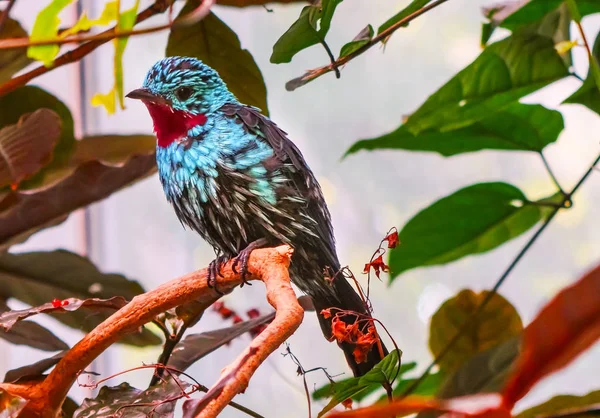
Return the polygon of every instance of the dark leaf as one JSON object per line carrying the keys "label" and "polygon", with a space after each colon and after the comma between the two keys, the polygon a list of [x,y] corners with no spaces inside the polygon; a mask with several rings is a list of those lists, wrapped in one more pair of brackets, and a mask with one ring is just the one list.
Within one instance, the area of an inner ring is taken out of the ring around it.
{"label": "dark leaf", "polygon": [[340,57],[342,57],[351,54],[365,45],[371,40],[374,34],[374,31],[371,25],[369,24],[359,32],[355,38],[350,42],[345,44],[341,49],[340,53]]}
{"label": "dark leaf", "polygon": [[107,417],[148,418],[153,411],[155,416],[163,418],[174,417],[175,399],[182,395],[182,390],[190,386],[186,383],[181,381],[175,382],[174,378],[169,378],[166,383],[162,382],[144,391],[134,388],[125,382],[115,387],[109,387],[105,386],[101,388],[97,397],[93,399],[87,397],[74,413],[73,418],[84,418],[93,417],[98,418]]}
{"label": "dark leaf", "polygon": [[529,392],[532,387],[543,378],[565,367],[600,338],[600,265],[589,272],[574,284],[564,289],[549,302],[526,328],[523,334],[523,340],[521,353],[515,364],[515,368],[503,392],[505,403],[509,408]]}
{"label": "dark leaf", "polygon": [[32,113],[23,115],[16,124],[6,126],[0,130],[0,188],[11,185],[17,185],[22,181],[36,173],[52,159],[52,153],[61,133],[61,121],[59,116],[51,110],[42,108]]}
{"label": "dark leaf", "polygon": [[79,406],[79,404],[69,397],[67,397],[63,403],[61,410],[62,413],[61,418],[72,418],[75,412]]}
{"label": "dark leaf", "polygon": [[486,118],[491,114],[503,109],[523,97],[555,81],[568,75],[568,70],[554,47],[553,40],[549,37],[527,33],[517,33],[506,39],[495,43],[487,47],[478,58],[427,99],[425,103],[409,117],[404,126],[410,132],[415,135],[429,131],[445,132],[467,127]]}
{"label": "dark leaf", "polygon": [[353,398],[377,385],[378,386],[385,382],[391,382],[396,376],[400,360],[401,352],[394,350],[383,359],[371,370],[364,375],[360,377],[351,378],[335,384],[332,388],[333,392],[331,401],[318,413],[319,418],[323,416],[337,405],[349,398]]}
{"label": "dark leaf", "polygon": [[[462,337],[458,339],[451,350],[438,362],[440,369],[447,373],[455,370],[467,360],[476,354],[489,349],[521,333],[523,329],[522,321],[514,306],[499,294],[494,294],[483,310],[477,313],[478,321],[473,321],[473,325],[463,333]],[[431,319],[430,328],[429,346],[434,358],[440,354],[459,331],[476,313],[481,302],[487,297],[489,292],[484,291],[477,294],[471,290],[463,290],[454,297],[444,302]]]}
{"label": "dark leaf", "polygon": [[105,198],[114,192],[154,173],[156,169],[155,156],[155,137],[140,135],[130,136],[104,136],[87,138],[77,142],[76,152],[72,155],[69,164],[51,171],[45,170],[47,183],[33,193],[8,192],[0,201],[0,248],[5,249],[11,245],[24,240],[40,229],[60,223],[73,211]]}
{"label": "dark leaf", "polygon": [[34,176],[19,185],[19,189],[30,189],[41,186],[49,181],[47,177],[51,175],[54,171],[67,164],[75,147],[74,128],[72,116],[68,108],[60,101],[56,97],[37,87],[31,86],[24,86],[0,97],[0,128],[16,124],[23,115],[34,112],[39,109],[45,108],[53,111],[59,116],[62,123],[61,133],[58,142],[54,148],[52,161],[48,164]]}
{"label": "dark leaf", "polygon": [[555,142],[564,128],[564,121],[560,112],[548,109],[540,105],[527,105],[516,102],[499,111],[495,112],[478,122],[466,127],[450,131],[442,131],[429,130],[414,136],[404,125],[390,133],[377,138],[358,141],[346,152],[346,156],[362,150],[399,149],[414,151],[430,151],[437,152],[444,156],[449,156],[488,149],[505,150],[541,151],[549,144]]}
{"label": "dark leaf", "polygon": [[414,13],[420,9],[428,4],[431,0],[413,0],[410,4],[398,13],[389,19],[378,28],[378,33],[380,33],[387,29],[391,26],[410,15]]}
{"label": "dark leaf", "polygon": [[20,412],[25,406],[27,404],[27,400],[18,396],[9,393],[3,389],[0,389],[0,416],[3,418],[7,418],[18,417]]}
{"label": "dark leaf", "polygon": [[[600,115],[600,91],[597,85],[593,72],[592,66],[590,66],[586,79],[578,90],[565,100],[564,103],[571,104],[581,104]],[[593,48],[593,54],[597,61],[600,61],[600,32],[595,41]]]}
{"label": "dark leaf", "polygon": [[[20,48],[18,49],[4,49],[0,50],[0,83],[3,83],[11,78],[16,73],[32,62],[27,56],[27,48]],[[5,22],[4,27],[0,35],[0,39],[16,38],[27,37],[28,35],[18,22],[9,18]]]}
{"label": "dark leaf", "polygon": [[46,358],[31,364],[15,369],[9,370],[4,377],[4,382],[14,383],[22,379],[27,380],[33,378],[37,378],[43,374],[47,370],[55,365],[63,358],[67,351],[62,351],[51,357]]}
{"label": "dark leaf", "polygon": [[[333,383],[329,383],[318,388],[312,394],[312,398],[315,400],[325,399],[335,395],[335,387],[339,385],[346,385],[350,381],[352,381],[356,378],[347,378]],[[381,384],[376,383],[367,387],[365,390],[358,393],[350,398],[354,401],[359,402],[361,401],[373,393],[382,389]],[[405,374],[416,368],[417,364],[413,362],[401,364],[398,375],[398,380]]]}
{"label": "dark leaf", "polygon": [[529,230],[551,210],[546,207],[527,203],[527,199],[523,193],[514,186],[504,183],[479,183],[467,187],[439,200],[413,217],[403,228],[399,234],[401,245],[390,251],[389,263],[392,280],[405,271],[418,267],[446,264],[469,255],[483,253],[491,250]]}
{"label": "dark leaf", "polygon": [[56,299],[51,302],[46,303],[39,306],[29,308],[21,310],[12,310],[0,314],[0,325],[5,331],[9,331],[17,322],[34,315],[45,313],[73,312],[83,307],[93,310],[103,310],[99,308],[107,308],[113,310],[118,310],[127,304],[127,300],[119,295],[108,299],[91,298],[87,299],[68,298],[62,300]]}
{"label": "dark leaf", "polygon": [[277,41],[273,47],[273,52],[271,56],[270,61],[277,64],[290,62],[294,55],[304,49],[324,41],[326,35],[330,27],[331,21],[335,10],[342,0],[322,0],[318,4],[307,6],[303,8],[299,17],[292,25]]}
{"label": "dark leaf", "polygon": [[176,346],[169,360],[168,365],[180,371],[184,371],[194,363],[205,356],[243,334],[262,324],[266,324],[272,321],[275,316],[275,312],[255,319],[236,324],[230,327],[206,332],[199,334],[190,334]]}
{"label": "dark leaf", "polygon": [[[600,390],[597,390],[582,396],[570,395],[560,395],[554,397],[540,405],[528,409],[518,414],[515,418],[533,418],[556,415],[560,414],[563,415],[569,414],[569,418],[600,417]],[[591,408],[595,409],[595,414],[584,413]]]}
{"label": "dark leaf", "polygon": [[[99,271],[88,259],[64,250],[47,252],[35,252],[20,254],[3,253],[0,257],[0,295],[4,298],[16,298],[31,306],[41,305],[53,299],[63,300],[73,297],[81,299],[95,298],[108,299],[115,296],[121,296],[129,300],[144,291],[137,282],[131,281],[118,274],[105,274]],[[91,311],[85,310],[75,311],[68,314],[52,314],[53,317],[71,327],[89,332],[115,311],[111,307]],[[122,342],[142,346],[160,343],[160,339],[145,328],[142,333],[132,334],[125,337]]]}
{"label": "dark leaf", "polygon": [[[496,20],[498,24],[507,29],[512,30],[517,30],[527,25],[534,24],[539,21],[545,16],[559,8],[563,4],[564,0],[537,0],[521,1],[517,2],[522,7],[514,7],[508,2],[502,2],[495,6],[498,7],[509,6],[507,13],[503,13],[501,9],[499,13],[493,15],[492,19]],[[595,0],[576,0],[577,5],[582,16],[600,12],[600,4]]]}
{"label": "dark leaf", "polygon": [[[26,345],[44,351],[52,351],[65,350],[69,348],[67,344],[57,337],[50,331],[44,327],[34,322],[28,321],[23,321],[16,324],[9,330],[0,329],[0,338],[17,345]],[[4,302],[0,302],[0,311],[4,312],[10,309]]]}
{"label": "dark leaf", "polygon": [[[260,108],[264,114],[268,116],[267,95],[265,83],[261,73],[254,59],[248,50],[242,48],[238,37],[234,31],[230,28],[212,12],[208,16],[193,25],[174,28],[170,33],[166,51],[166,56],[190,56],[198,58],[216,70],[236,97],[243,103]],[[179,15],[185,15],[199,5],[199,0],[189,0]]]}

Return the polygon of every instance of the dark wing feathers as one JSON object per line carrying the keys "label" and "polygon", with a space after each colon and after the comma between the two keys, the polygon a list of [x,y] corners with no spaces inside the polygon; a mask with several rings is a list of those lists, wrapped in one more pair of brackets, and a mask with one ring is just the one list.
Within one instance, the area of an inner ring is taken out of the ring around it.
{"label": "dark wing feathers", "polygon": [[316,232],[325,246],[324,250],[328,253],[332,268],[338,269],[339,265],[335,251],[335,242],[331,222],[330,214],[323,197],[321,189],[312,172],[306,163],[299,149],[275,123],[260,113],[259,109],[253,107],[237,104],[226,104],[221,109],[226,116],[238,118],[247,130],[264,138],[274,150],[276,158],[283,164],[290,163],[295,169],[291,174],[291,178],[299,194],[307,200],[307,214],[316,221]]}

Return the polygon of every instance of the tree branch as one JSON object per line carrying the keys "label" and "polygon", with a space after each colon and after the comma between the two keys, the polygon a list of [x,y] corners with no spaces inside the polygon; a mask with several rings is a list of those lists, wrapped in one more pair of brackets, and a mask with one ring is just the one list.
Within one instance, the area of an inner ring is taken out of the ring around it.
{"label": "tree branch", "polygon": [[[195,301],[209,306],[221,296],[207,285],[207,269],[203,269],[170,281],[153,290],[138,296],[90,332],[63,357],[49,375],[42,381],[37,383],[11,384],[0,384],[0,388],[29,400],[21,416],[28,417],[55,418],[69,390],[76,380],[77,376],[97,357],[126,334],[138,331],[140,327],[151,321],[160,313],[188,302]],[[258,345],[255,355],[249,348],[250,355],[245,363],[238,367],[240,371],[225,386],[216,399],[211,400],[208,412],[203,412],[201,417],[213,417],[210,411],[221,411],[240,389],[246,387],[251,375],[268,355],[279,346],[281,338],[286,338],[293,333],[302,321],[303,311],[295,297],[289,281],[288,269],[292,252],[290,246],[281,246],[276,248],[254,250],[250,256],[249,265],[250,280],[263,280],[267,287],[267,296],[269,301],[278,311],[269,331],[265,331],[256,338],[251,347]],[[219,289],[226,294],[242,283],[240,277],[231,270],[231,261],[222,270],[223,277],[219,277]]]}
{"label": "tree branch", "polygon": [[323,75],[332,71],[339,71],[338,68],[365,52],[373,46],[383,41],[393,34],[398,29],[406,25],[414,19],[448,1],[449,0],[436,0],[424,7],[400,20],[374,37],[366,44],[355,51],[336,60],[328,65],[307,71],[304,75],[286,82],[286,90],[292,91]]}
{"label": "tree branch", "polygon": [[0,16],[0,33],[4,27],[5,22],[7,21],[11,10],[14,5],[16,1],[17,0],[9,0],[8,4],[2,12]]}

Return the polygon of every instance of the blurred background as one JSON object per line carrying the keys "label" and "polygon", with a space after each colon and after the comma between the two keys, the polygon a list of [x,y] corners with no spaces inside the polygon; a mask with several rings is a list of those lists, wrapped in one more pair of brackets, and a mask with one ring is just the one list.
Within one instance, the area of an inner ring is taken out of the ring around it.
{"label": "blurred background", "polygon": [[[390,226],[401,228],[413,214],[438,199],[476,181],[506,181],[524,190],[530,199],[542,198],[555,190],[537,154],[489,151],[446,158],[428,153],[392,152],[362,152],[342,160],[342,155],[355,140],[374,137],[395,129],[401,120],[458,71],[470,63],[480,53],[481,8],[492,1],[452,0],[395,34],[385,48],[375,47],[346,66],[339,81],[331,73],[293,92],[287,92],[283,84],[308,69],[328,63],[326,53],[317,46],[299,53],[289,65],[270,64],[271,46],[298,16],[302,5],[270,5],[271,13],[261,6],[242,9],[215,7],[213,11],[239,35],[242,45],[252,53],[266,80],[271,116],[300,148],[322,185],[332,215],[341,263],[349,265],[360,279],[364,265]],[[206,266],[215,254],[195,233],[183,229],[165,198],[156,175],[71,216],[68,222],[35,235],[25,243],[11,248],[13,252],[65,248],[90,257],[104,272],[117,272],[139,281],[147,290],[191,270]],[[427,344],[429,319],[442,302],[466,287],[478,291],[490,288],[529,237],[532,231],[490,253],[472,256],[449,265],[408,271],[388,286],[386,275],[382,282],[374,281],[371,289],[376,316],[385,323],[403,351],[403,361],[417,361],[421,372],[431,359]],[[526,325],[557,290],[574,281],[600,259],[600,173],[593,175],[576,196],[574,208],[560,214],[499,291],[516,306]],[[108,43],[82,61],[34,80],[67,104],[74,114],[78,136],[108,133],[151,133],[151,119],[142,104],[128,100],[126,110],[111,116],[89,104],[93,93],[108,91],[112,85],[113,46]],[[581,105],[558,105],[581,84],[573,77],[555,83],[525,100],[561,110],[567,127],[557,142],[547,147],[546,155],[563,186],[569,190],[599,151],[600,118]],[[246,393],[235,400],[267,416],[306,416],[306,399],[301,380],[291,359],[274,353],[252,380]],[[563,393],[584,394],[596,388],[600,371],[600,345],[594,346],[567,369],[542,382],[518,406],[518,410]],[[347,0],[338,7],[328,39],[334,52],[368,23],[378,25],[408,4],[410,0]],[[350,373],[336,346],[323,340],[314,313],[307,315],[300,329],[289,339],[290,347],[306,369],[325,365],[331,374]],[[125,92],[140,86],[149,67],[164,55],[167,32],[131,38],[124,56]],[[105,376],[137,365],[155,362],[161,347],[143,349],[114,345],[94,363],[93,370]],[[236,357],[251,339],[247,334],[195,364],[188,372],[208,387],[218,378],[221,368]],[[269,312],[262,284],[237,290],[224,298],[226,305],[243,313],[252,308]],[[0,341],[0,373],[41,358],[47,354]],[[28,30],[46,0],[17,1],[13,15]],[[63,12],[63,25],[73,23],[82,9],[96,17],[103,9],[103,1],[83,0]],[[82,335],[45,316],[37,319],[68,343],[75,343]],[[193,332],[229,326],[213,311],[207,312]],[[148,384],[150,373],[141,371],[108,382],[113,386],[125,379],[138,388]],[[574,48],[575,70],[583,76],[588,72],[584,48]],[[600,16],[584,19],[584,29],[592,34],[599,29]],[[308,374],[309,388],[326,382],[322,373]],[[78,400],[93,394],[90,390],[76,389],[71,393]],[[139,27],[166,23],[166,15],[153,18]],[[241,416],[240,412],[227,408],[222,416]],[[121,0],[123,10],[134,2]],[[144,0],[139,7],[147,7],[152,1]]]}

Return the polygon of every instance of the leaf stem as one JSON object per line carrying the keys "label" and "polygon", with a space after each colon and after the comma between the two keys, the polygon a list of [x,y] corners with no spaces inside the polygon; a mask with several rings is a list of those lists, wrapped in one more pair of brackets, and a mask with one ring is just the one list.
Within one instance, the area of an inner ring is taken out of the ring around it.
{"label": "leaf stem", "polygon": [[553,171],[550,166],[545,156],[541,150],[539,154],[547,171],[551,178],[554,183],[561,193],[564,195],[565,193]]}
{"label": "leaf stem", "polygon": [[[554,218],[561,208],[556,207],[550,214],[517,255],[505,271],[496,282],[492,289],[486,296],[476,310],[457,332],[451,340],[429,365],[419,378],[400,395],[401,399],[413,393],[424,380],[438,362],[443,359],[456,343],[464,334],[495,295],[501,286],[519,262],[540,236]],[[571,191],[570,193],[565,193],[561,203],[563,206],[570,202],[572,196],[588,178],[600,161],[600,154],[598,156]]]}
{"label": "leaf stem", "polygon": [[[180,341],[187,330],[187,324],[184,323],[175,335],[171,334],[166,339],[163,348],[163,350],[157,361],[158,365],[159,364],[167,365],[170,357],[175,347]],[[152,377],[149,385],[150,387],[156,384],[161,380],[164,373],[165,368],[157,368],[155,372]]]}
{"label": "leaf stem", "polygon": [[330,59],[331,65],[332,65],[335,72],[336,78],[340,79],[341,75],[339,69],[336,64],[336,61],[334,56],[329,46],[325,40],[321,38],[320,43],[321,43]]}
{"label": "leaf stem", "polygon": [[9,16],[9,14],[12,8],[16,2],[16,0],[9,0],[8,4],[5,8],[0,16],[0,31],[1,33],[7,20]]}
{"label": "leaf stem", "polygon": [[339,71],[338,68],[365,52],[373,46],[383,41],[393,34],[398,29],[406,25],[413,20],[425,13],[439,6],[449,0],[436,0],[402,19],[397,22],[371,39],[370,41],[355,51],[349,54],[339,58],[328,65],[314,69],[308,71],[303,75],[286,83],[286,90],[291,91],[323,75],[332,71]]}

